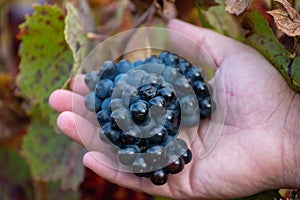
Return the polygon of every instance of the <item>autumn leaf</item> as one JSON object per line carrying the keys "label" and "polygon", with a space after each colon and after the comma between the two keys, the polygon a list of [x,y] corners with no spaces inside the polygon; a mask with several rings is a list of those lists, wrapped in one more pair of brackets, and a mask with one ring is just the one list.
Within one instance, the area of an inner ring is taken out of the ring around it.
{"label": "autumn leaf", "polygon": [[[22,154],[26,159],[34,180],[46,182],[55,181],[61,181],[61,185],[63,189],[71,189],[76,190],[83,179],[83,166],[81,160],[84,151],[83,147],[76,143],[69,140],[68,138],[61,134],[54,134],[51,126],[49,126],[47,119],[42,119],[34,118],[31,123],[28,129],[28,134],[23,138]],[[38,108],[33,113],[39,113]]]}
{"label": "autumn leaf", "polygon": [[245,11],[251,2],[251,0],[226,0],[225,5],[226,3],[225,10],[231,14],[239,15]]}
{"label": "autumn leaf", "polygon": [[205,10],[201,10],[206,19],[209,24],[209,27],[213,28],[216,31],[224,35],[226,35],[236,39],[240,39],[241,38],[240,29],[239,25],[233,16],[229,14],[225,11],[225,5],[223,0],[216,0],[216,2],[220,5],[211,7],[209,9]]}
{"label": "autumn leaf", "polygon": [[176,6],[175,5],[175,1],[173,0],[157,0],[155,3],[159,10],[161,15],[165,18],[167,19],[171,19],[176,18],[177,14]]}
{"label": "autumn leaf", "polygon": [[19,67],[20,71],[17,77],[17,84],[19,88],[19,94],[30,100],[31,106],[39,106],[40,110],[39,117],[53,116],[49,123],[56,127],[56,116],[48,104],[48,99],[51,93],[57,88],[61,88],[70,75],[74,60],[72,56],[72,52],[65,40],[64,32],[65,24],[64,19],[65,19],[63,11],[56,5],[53,6],[45,4],[47,5],[35,5],[33,14],[26,17],[26,20],[20,27],[19,37],[22,41],[20,52],[21,60]]}
{"label": "autumn leaf", "polygon": [[[26,21],[21,25],[19,37],[22,41],[22,46],[20,52],[21,59],[20,68],[20,72],[17,78],[17,83],[20,89],[19,93],[30,100],[31,105],[29,109],[31,118],[27,133],[23,140],[22,153],[28,162],[33,179],[47,182],[60,180],[63,188],[69,188],[76,189],[82,180],[83,170],[81,159],[82,147],[77,144],[72,142],[61,134],[55,134],[56,122],[57,113],[52,110],[48,104],[48,99],[51,93],[56,89],[61,87],[69,77],[74,61],[71,50],[65,39],[64,31],[65,29],[65,17],[63,12],[58,6],[45,4],[46,5],[35,5],[34,12],[31,16],[26,17]],[[76,34],[78,29],[74,28]]]}
{"label": "autumn leaf", "polygon": [[297,92],[300,92],[300,72],[299,68],[300,64],[300,56],[296,57],[287,50],[278,40],[270,27],[268,23],[260,13],[256,10],[252,10],[252,11],[245,14],[243,21],[243,27],[249,30],[247,36],[247,42],[261,53],[281,74],[291,88]]}
{"label": "autumn leaf", "polygon": [[300,35],[300,16],[297,11],[293,8],[287,0],[275,0],[283,5],[283,7],[275,10],[270,11],[266,12],[273,16],[275,22],[277,27],[283,32],[289,36],[293,37],[296,36]]}

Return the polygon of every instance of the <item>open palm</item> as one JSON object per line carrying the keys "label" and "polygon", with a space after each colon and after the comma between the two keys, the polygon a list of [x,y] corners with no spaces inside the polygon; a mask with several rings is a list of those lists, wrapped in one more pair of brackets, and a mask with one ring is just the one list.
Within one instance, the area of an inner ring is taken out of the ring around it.
{"label": "open palm", "polygon": [[[285,187],[295,187],[300,184],[299,178],[291,178],[300,162],[295,152],[300,151],[299,142],[294,142],[297,136],[300,141],[300,136],[296,134],[296,128],[299,121],[297,117],[300,110],[300,100],[299,95],[290,90],[279,74],[261,55],[251,48],[208,30],[200,28],[175,20],[169,23],[169,28],[183,33],[195,39],[208,53],[212,57],[218,68],[216,77],[221,78],[224,82],[227,112],[223,129],[220,137],[213,149],[206,157],[200,159],[197,155],[201,146],[201,139],[206,133],[208,121],[199,127],[197,137],[193,140],[191,147],[194,156],[191,163],[185,166],[185,168],[180,174],[169,176],[168,183],[162,186],[155,186],[147,179],[137,177],[132,174],[118,171],[103,164],[103,160],[107,159],[106,154],[95,151],[88,152],[84,157],[84,164],[102,177],[117,184],[154,195],[164,196],[179,199],[202,199],[231,198],[248,195],[264,190]],[[83,80],[83,76],[78,76],[73,79],[71,86],[73,92],[64,90],[57,90],[51,96],[49,101],[51,106],[57,111],[62,112],[57,120],[59,128],[68,136],[80,143],[94,142],[92,134],[100,132],[94,114],[84,109],[84,97],[88,92]],[[174,41],[174,45],[178,45],[185,50],[185,53],[198,55],[197,49],[185,49],[182,45],[182,41]],[[87,136],[81,136],[79,129],[83,129]],[[79,109],[74,109],[73,105],[78,105]]]}

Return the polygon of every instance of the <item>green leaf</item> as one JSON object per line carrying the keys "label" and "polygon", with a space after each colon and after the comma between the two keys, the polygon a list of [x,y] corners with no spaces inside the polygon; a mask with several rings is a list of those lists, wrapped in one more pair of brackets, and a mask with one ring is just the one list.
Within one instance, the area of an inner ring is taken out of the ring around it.
{"label": "green leaf", "polygon": [[[208,28],[213,27],[214,30],[224,35],[226,35],[232,38],[239,39],[237,40],[242,40],[243,38],[241,34],[239,24],[236,20],[236,18],[229,14],[225,11],[225,4],[223,0],[216,0],[216,2],[220,5],[210,7],[206,10],[202,10],[203,15],[205,15],[206,19],[209,24]],[[203,20],[204,19],[200,20],[203,21]]]}
{"label": "green leaf", "polygon": [[[54,113],[48,104],[48,98],[54,90],[61,87],[68,78],[73,65],[72,53],[67,44],[64,37],[64,28],[65,26],[63,13],[59,7],[55,5],[49,5],[34,5],[34,14],[26,17],[26,21],[20,26],[19,36],[22,41],[20,53],[21,59],[20,66],[20,72],[17,78],[17,82],[20,89],[20,94],[28,98],[32,105],[38,105],[41,110],[40,117],[55,116]],[[55,124],[54,117],[50,123]]]}
{"label": "green leaf", "polygon": [[21,57],[20,70],[17,80],[20,89],[20,93],[29,99],[31,103],[30,114],[31,112],[31,123],[28,129],[28,133],[24,138],[22,152],[28,161],[31,172],[35,180],[40,180],[45,182],[61,180],[63,188],[69,188],[76,189],[83,178],[83,167],[81,161],[83,150],[78,144],[72,142],[64,136],[59,134],[54,134],[54,127],[57,114],[48,106],[48,98],[54,90],[61,87],[69,77],[73,64],[72,52],[65,40],[64,31],[65,27],[64,16],[60,8],[54,5],[46,5],[35,6],[33,15],[27,17],[25,23],[21,24],[19,36],[22,40],[22,45],[20,53]]}
{"label": "green leaf", "polygon": [[30,173],[29,168],[25,161],[16,151],[11,149],[9,150],[4,149],[0,148],[0,186],[1,184],[0,191],[0,199],[2,195],[2,198],[6,197],[8,199],[12,199],[11,192],[17,189],[18,189],[19,192],[14,195],[21,195],[26,197],[28,197],[24,199],[33,199],[33,189],[30,183],[31,181]]}
{"label": "green leaf", "polygon": [[[260,52],[270,63],[274,65],[275,68],[279,71],[291,88],[300,93],[299,76],[299,72],[294,71],[298,68],[299,64],[299,59],[294,60],[293,55],[287,50],[285,48],[277,39],[273,32],[268,23],[258,11],[254,10],[246,14],[245,13],[243,24],[246,28],[250,30],[250,32],[247,37],[248,43]],[[297,85],[295,81],[299,81]]]}
{"label": "green leaf", "polygon": [[289,67],[288,72],[288,76],[293,86],[294,86],[298,88],[298,92],[300,92],[300,57],[299,55],[295,58],[294,58],[292,63]]}
{"label": "green leaf", "polygon": [[45,119],[34,118],[29,126],[28,133],[23,140],[22,153],[27,160],[31,170],[32,175],[36,180],[40,180],[45,182],[61,180],[63,188],[71,188],[75,190],[83,179],[83,163],[82,165],[83,148],[78,144],[74,142],[71,142],[68,138],[61,134],[54,134],[53,128],[49,125],[47,120]]}

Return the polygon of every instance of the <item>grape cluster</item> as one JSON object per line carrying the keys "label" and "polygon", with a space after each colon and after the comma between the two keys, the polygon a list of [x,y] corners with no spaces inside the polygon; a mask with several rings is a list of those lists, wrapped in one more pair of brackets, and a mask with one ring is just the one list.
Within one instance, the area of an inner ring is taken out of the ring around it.
{"label": "grape cluster", "polygon": [[107,143],[112,144],[114,151],[117,155],[121,164],[131,167],[133,173],[138,176],[150,178],[153,184],[158,185],[162,185],[166,183],[168,178],[168,174],[176,174],[183,170],[185,164],[188,164],[192,158],[192,154],[185,141],[177,137],[178,131],[181,124],[187,127],[193,127],[199,124],[200,118],[206,118],[211,116],[212,108],[212,100],[210,95],[208,86],[204,80],[203,72],[200,67],[194,66],[184,59],[171,52],[164,51],[157,55],[153,55],[144,60],[138,60],[132,63],[125,59],[121,60],[117,63],[110,61],[105,61],[98,71],[93,71],[85,75],[85,82],[91,92],[86,96],[85,101],[87,109],[96,112],[97,119],[102,128],[100,135],[101,140]]}

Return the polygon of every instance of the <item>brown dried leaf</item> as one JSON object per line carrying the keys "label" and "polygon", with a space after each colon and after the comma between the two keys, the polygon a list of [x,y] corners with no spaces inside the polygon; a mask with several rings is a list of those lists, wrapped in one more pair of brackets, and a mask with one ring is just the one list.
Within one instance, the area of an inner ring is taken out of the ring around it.
{"label": "brown dried leaf", "polygon": [[163,17],[167,19],[171,19],[176,18],[177,14],[176,6],[175,5],[175,1],[173,0],[157,0],[156,3],[156,5],[159,9],[159,14]]}
{"label": "brown dried leaf", "polygon": [[244,12],[251,2],[253,0],[226,0],[225,4],[226,4],[225,10],[231,14],[239,15]]}
{"label": "brown dried leaf", "polygon": [[274,0],[281,3],[281,4],[285,7],[270,11],[267,12],[267,13],[273,16],[275,22],[277,27],[283,32],[289,36],[293,37],[296,36],[300,35],[300,16],[295,9],[291,6],[289,2],[285,0]]}
{"label": "brown dried leaf", "polygon": [[195,0],[195,2],[199,4],[199,6],[203,7],[208,8],[212,6],[214,6],[221,5],[219,3],[214,0]]}

